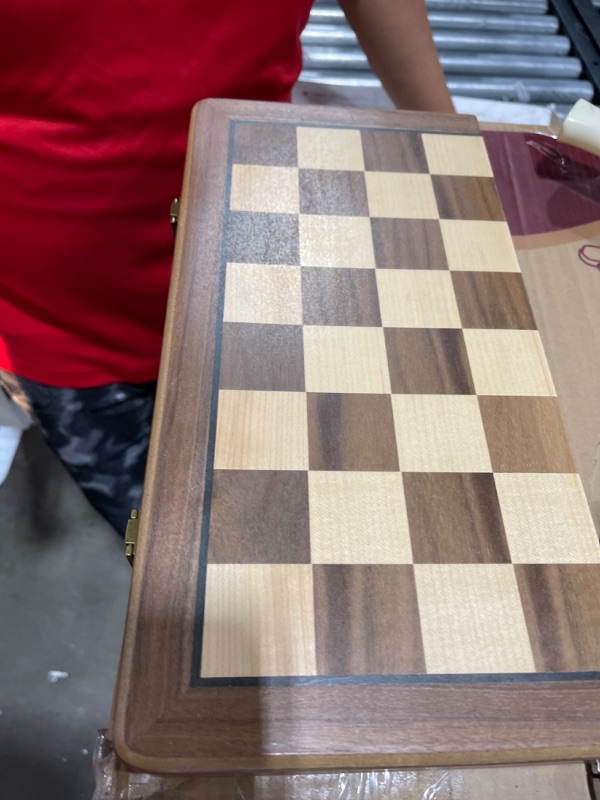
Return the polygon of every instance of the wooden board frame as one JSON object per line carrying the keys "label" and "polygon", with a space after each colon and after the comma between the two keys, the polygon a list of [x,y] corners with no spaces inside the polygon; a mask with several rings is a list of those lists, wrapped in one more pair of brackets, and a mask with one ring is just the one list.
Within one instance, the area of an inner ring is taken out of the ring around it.
{"label": "wooden board frame", "polygon": [[383,685],[203,687],[190,689],[197,567],[200,538],[213,363],[222,226],[230,122],[234,120],[335,125],[464,133],[478,133],[475,119],[428,114],[295,107],[232,101],[204,101],[194,110],[156,408],[129,609],[114,706],[114,736],[118,756],[132,768],[155,773],[226,773],[289,772],[493,764],[592,759],[600,752],[600,724],[596,707],[600,680],[435,683]]}

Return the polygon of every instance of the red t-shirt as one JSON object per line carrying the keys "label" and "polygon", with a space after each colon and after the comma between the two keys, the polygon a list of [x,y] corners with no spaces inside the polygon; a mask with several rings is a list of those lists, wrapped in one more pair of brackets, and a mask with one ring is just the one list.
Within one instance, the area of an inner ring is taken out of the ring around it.
{"label": "red t-shirt", "polygon": [[180,193],[188,125],[192,104],[208,96],[286,101],[301,67],[300,37],[313,0],[3,0],[0,15],[0,367],[48,385],[83,387],[118,381],[147,381],[157,374],[173,246],[168,214],[171,200]]}

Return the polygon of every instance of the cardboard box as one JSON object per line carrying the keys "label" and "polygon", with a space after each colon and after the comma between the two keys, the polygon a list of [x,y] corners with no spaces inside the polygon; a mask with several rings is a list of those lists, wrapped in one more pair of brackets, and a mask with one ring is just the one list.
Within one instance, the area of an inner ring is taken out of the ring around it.
{"label": "cardboard box", "polygon": [[574,764],[466,769],[425,769],[417,771],[391,771],[313,775],[237,777],[222,778],[162,777],[128,772],[116,759],[110,739],[100,735],[94,761],[97,785],[93,800],[590,800],[586,767],[582,764]]}
{"label": "cardboard box", "polygon": [[546,352],[575,461],[582,480],[597,530],[600,534],[600,470],[597,463],[600,443],[600,158],[556,142],[550,136],[519,132],[487,133],[485,136],[498,188],[511,231],[536,321]]}

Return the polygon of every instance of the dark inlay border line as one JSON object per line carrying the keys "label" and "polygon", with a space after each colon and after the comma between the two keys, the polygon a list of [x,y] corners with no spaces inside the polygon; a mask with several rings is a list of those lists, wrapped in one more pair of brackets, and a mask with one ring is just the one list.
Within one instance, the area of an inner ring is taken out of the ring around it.
{"label": "dark inlay border line", "polygon": [[600,672],[566,673],[505,673],[458,674],[353,675],[277,676],[217,678],[200,678],[194,675],[190,684],[191,688],[210,687],[295,686],[383,685],[448,685],[481,683],[486,684],[540,683],[570,681],[600,681]]}
{"label": "dark inlay border line", "polygon": [[191,676],[190,686],[195,686],[200,679],[199,674],[202,656],[206,585],[208,558],[209,533],[214,475],[214,464],[220,373],[225,291],[226,265],[227,261],[229,204],[232,176],[233,153],[235,122],[229,121],[227,172],[224,194],[223,223],[221,243],[220,272],[217,299],[217,319],[215,331],[215,344],[212,377],[211,398],[205,474],[205,486],[203,502],[198,578],[195,613],[193,629]]}
{"label": "dark inlay border line", "polygon": [[[224,196],[223,227],[217,306],[209,431],[207,450],[206,475],[202,517],[200,554],[191,663],[190,688],[212,687],[259,686],[394,685],[423,684],[438,685],[485,683],[505,683],[576,681],[600,681],[600,672],[464,674],[361,675],[273,676],[221,678],[201,678],[199,672],[201,667],[210,520],[214,474],[214,463],[223,323],[223,318],[228,239],[229,198],[231,185],[235,128],[237,124],[260,124],[255,122],[230,120],[229,125],[227,171]],[[353,126],[309,124],[305,127],[328,128],[332,127],[361,130]],[[443,135],[477,136],[481,134],[448,133]],[[298,127],[297,123],[284,123],[268,122],[274,125],[283,124]],[[368,128],[374,130],[388,131],[388,128]],[[422,133],[441,133],[438,131],[418,131]],[[398,132],[415,132],[398,129]]]}
{"label": "dark inlay border line", "polygon": [[398,133],[429,134],[444,136],[458,136],[462,137],[466,136],[476,138],[483,138],[482,132],[473,132],[443,131],[435,129],[393,128],[378,126],[370,126],[362,128],[355,125],[351,125],[335,123],[328,124],[322,123],[294,122],[281,122],[270,120],[260,122],[251,120],[231,120],[229,125],[258,125],[265,126],[269,125],[282,127],[330,129],[355,130],[359,132],[363,131],[388,132]]}

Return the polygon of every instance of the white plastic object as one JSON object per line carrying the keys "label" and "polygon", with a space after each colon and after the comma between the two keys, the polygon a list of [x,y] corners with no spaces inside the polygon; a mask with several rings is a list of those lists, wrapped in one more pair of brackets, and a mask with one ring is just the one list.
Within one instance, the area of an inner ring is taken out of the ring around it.
{"label": "white plastic object", "polygon": [[18,428],[10,426],[4,426],[0,425],[0,486],[4,482],[8,474],[18,447],[21,437],[22,431]]}
{"label": "white plastic object", "polygon": [[567,114],[557,138],[559,141],[576,146],[587,151],[600,156],[600,108],[595,106],[580,98]]}

